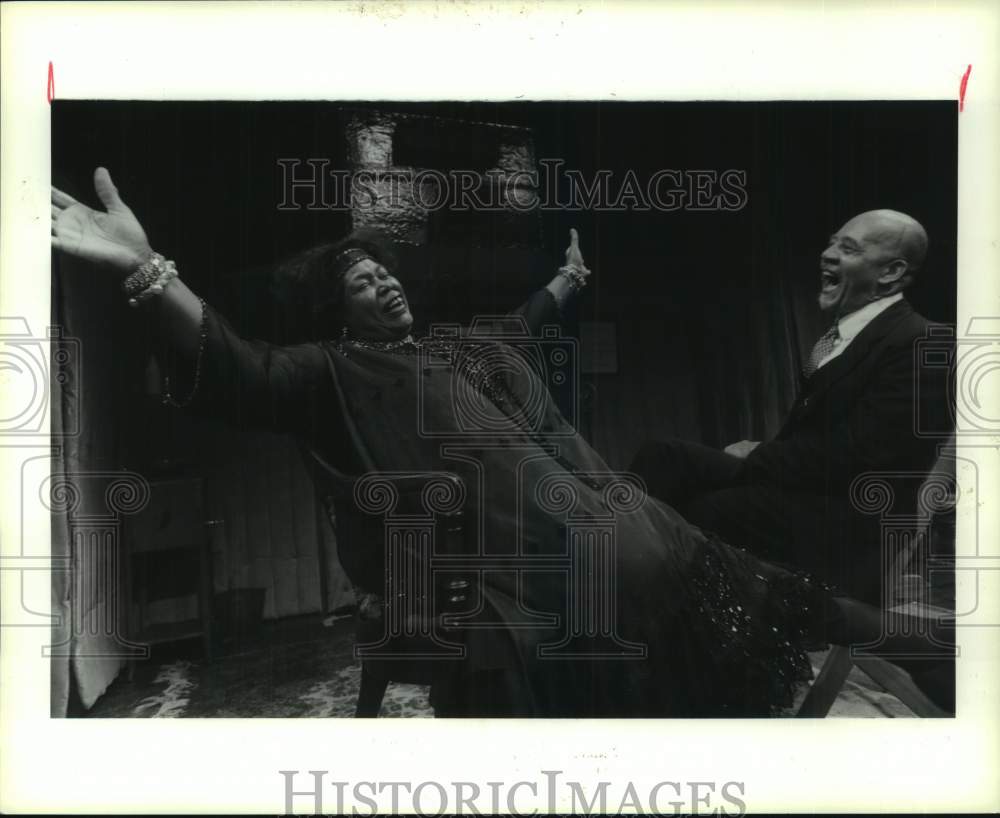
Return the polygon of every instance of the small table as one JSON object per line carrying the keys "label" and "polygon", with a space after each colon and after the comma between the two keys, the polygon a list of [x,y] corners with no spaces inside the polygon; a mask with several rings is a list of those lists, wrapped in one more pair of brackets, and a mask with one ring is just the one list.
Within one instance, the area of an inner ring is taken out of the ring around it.
{"label": "small table", "polygon": [[[150,479],[150,500],[146,507],[127,521],[125,538],[127,599],[130,640],[150,645],[200,637],[206,662],[212,661],[212,609],[213,587],[211,560],[211,541],[207,527],[220,522],[204,520],[204,480],[200,477],[183,476]],[[196,598],[197,610],[194,616],[181,619],[154,615],[153,604],[159,602],[161,609],[177,608],[185,602],[190,606],[190,597]]]}

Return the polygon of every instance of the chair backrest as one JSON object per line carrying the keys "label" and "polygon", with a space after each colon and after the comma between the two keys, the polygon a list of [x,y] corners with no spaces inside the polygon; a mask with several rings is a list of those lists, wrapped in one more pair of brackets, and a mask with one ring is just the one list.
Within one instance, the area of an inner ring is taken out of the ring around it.
{"label": "chair backrest", "polygon": [[954,510],[956,496],[953,452],[949,455],[948,447],[942,447],[942,452],[934,466],[927,474],[890,471],[870,471],[857,476],[851,486],[851,499],[857,511],[878,517],[881,549],[882,605],[887,608],[910,603],[923,603],[929,598],[931,554],[929,546],[935,519]]}
{"label": "chair backrest", "polygon": [[[935,580],[954,569],[954,526],[941,523],[954,517],[958,496],[955,468],[954,435],[948,443],[941,447],[938,459],[920,486],[917,496],[918,529],[914,547],[900,554],[893,568],[893,575],[896,580],[896,591],[892,601],[896,605],[914,604],[953,608],[955,601],[941,599]],[[951,583],[945,582],[944,587],[950,587]],[[943,536],[949,542],[941,542]]]}
{"label": "chair backrest", "polygon": [[303,447],[303,456],[310,471],[320,499],[334,529],[340,562],[359,594],[381,594],[387,587],[387,560],[398,561],[402,556],[389,553],[392,548],[431,550],[417,559],[430,559],[430,552],[457,554],[462,551],[465,532],[463,523],[464,487],[457,475],[440,472],[373,473],[357,476],[346,475],[327,462],[317,451]]}
{"label": "chair backrest", "polygon": [[377,518],[361,513],[354,501],[354,492],[358,478],[344,473],[331,464],[312,448],[302,446],[303,460],[312,478],[319,501],[329,520],[335,536],[338,560],[354,587],[360,603],[365,594],[379,594],[383,591],[384,564],[382,542],[384,538],[384,527]]}

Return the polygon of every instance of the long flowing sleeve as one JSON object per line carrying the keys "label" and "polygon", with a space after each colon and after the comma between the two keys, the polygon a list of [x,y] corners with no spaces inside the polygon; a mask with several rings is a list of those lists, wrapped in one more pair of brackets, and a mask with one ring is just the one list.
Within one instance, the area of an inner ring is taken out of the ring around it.
{"label": "long flowing sleeve", "polygon": [[522,305],[512,312],[513,315],[520,316],[526,321],[529,330],[532,335],[537,335],[545,324],[562,324],[563,316],[553,295],[548,289],[542,288],[533,293]]}
{"label": "long flowing sleeve", "polygon": [[199,414],[216,418],[238,426],[248,425],[314,438],[322,423],[336,422],[328,415],[334,406],[328,395],[332,387],[326,356],[319,344],[281,346],[242,338],[219,313],[206,304],[203,313],[202,340],[196,361],[183,362],[167,358],[167,370],[174,375],[174,381],[187,380],[185,384],[173,387],[173,391],[188,395],[183,403]]}

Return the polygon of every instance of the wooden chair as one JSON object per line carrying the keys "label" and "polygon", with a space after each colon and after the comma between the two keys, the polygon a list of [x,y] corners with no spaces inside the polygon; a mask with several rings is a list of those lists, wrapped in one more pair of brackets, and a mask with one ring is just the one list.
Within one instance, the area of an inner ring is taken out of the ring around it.
{"label": "wooden chair", "polygon": [[[901,477],[872,472],[860,476],[851,487],[860,509],[880,515],[881,524],[884,574],[887,579],[881,608],[853,600],[852,610],[861,613],[865,633],[880,632],[886,620],[885,612],[907,614],[917,622],[929,622],[954,617],[954,602],[945,607],[932,597],[929,572],[953,569],[953,558],[928,553],[931,525],[935,516],[953,514],[956,500],[953,478],[934,472],[922,482],[919,489],[916,514],[898,515],[892,512],[893,492],[885,477]],[[931,718],[948,717],[952,715],[933,702],[914,682],[909,673],[879,651],[880,643],[832,646],[796,717],[825,717],[840,693],[852,668],[856,667],[901,701],[919,717]],[[945,658],[954,655],[954,648],[927,639],[926,651],[904,658]]]}
{"label": "wooden chair", "polygon": [[313,450],[306,450],[305,459],[335,531],[339,559],[354,586],[358,601],[355,655],[362,663],[361,686],[356,711],[356,717],[377,717],[389,681],[435,686],[453,671],[466,653],[458,634],[441,625],[442,616],[467,609],[474,591],[471,579],[456,572],[435,576],[430,569],[431,554],[460,554],[465,531],[463,523],[464,485],[456,475],[444,472],[372,473],[355,477],[342,474]]}

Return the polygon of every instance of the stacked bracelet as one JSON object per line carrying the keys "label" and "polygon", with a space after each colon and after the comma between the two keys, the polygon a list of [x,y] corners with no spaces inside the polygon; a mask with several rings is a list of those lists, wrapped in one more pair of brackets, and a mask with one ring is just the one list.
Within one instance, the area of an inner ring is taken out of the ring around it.
{"label": "stacked bracelet", "polygon": [[122,281],[122,289],[128,296],[133,296],[145,289],[156,279],[165,267],[166,260],[160,253],[152,252],[149,258],[141,264],[129,275]]}
{"label": "stacked bracelet", "polygon": [[558,269],[558,273],[569,281],[574,290],[579,290],[586,286],[586,277],[589,272],[573,264],[568,264]]}
{"label": "stacked bracelet", "polygon": [[129,298],[130,306],[136,307],[153,296],[161,294],[168,283],[178,275],[174,262],[167,260],[161,254],[153,252],[151,256],[122,282],[122,289]]}

